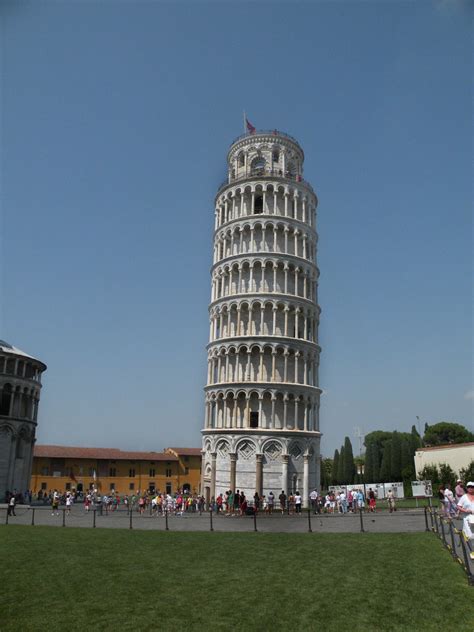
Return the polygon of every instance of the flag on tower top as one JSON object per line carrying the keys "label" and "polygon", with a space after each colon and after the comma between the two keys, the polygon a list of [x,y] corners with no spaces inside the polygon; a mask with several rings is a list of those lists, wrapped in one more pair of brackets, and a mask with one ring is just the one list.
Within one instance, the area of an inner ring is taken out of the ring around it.
{"label": "flag on tower top", "polygon": [[245,116],[245,120],[247,131],[251,134],[252,134],[256,132],[256,128],[252,125],[246,117]]}

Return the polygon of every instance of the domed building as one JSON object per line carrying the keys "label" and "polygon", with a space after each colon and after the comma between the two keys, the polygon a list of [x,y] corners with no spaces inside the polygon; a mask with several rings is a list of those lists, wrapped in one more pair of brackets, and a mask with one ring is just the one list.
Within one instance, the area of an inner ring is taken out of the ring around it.
{"label": "domed building", "polygon": [[30,485],[30,481],[41,387],[41,375],[47,368],[45,364],[8,343],[0,339],[0,501],[3,501],[6,491],[23,493]]}
{"label": "domed building", "polygon": [[228,177],[216,194],[210,315],[210,331],[206,393],[206,410],[203,437],[202,489],[208,498],[237,488],[252,498],[256,491],[261,495],[301,492],[306,506],[310,491],[319,485],[320,432],[319,427],[320,390],[318,381],[320,349],[318,339],[320,309],[316,300],[319,272],[316,262],[318,236],[316,230],[317,197],[310,184],[303,179],[304,152],[298,142],[287,134],[276,131],[255,131],[251,131],[232,142],[227,157]]}

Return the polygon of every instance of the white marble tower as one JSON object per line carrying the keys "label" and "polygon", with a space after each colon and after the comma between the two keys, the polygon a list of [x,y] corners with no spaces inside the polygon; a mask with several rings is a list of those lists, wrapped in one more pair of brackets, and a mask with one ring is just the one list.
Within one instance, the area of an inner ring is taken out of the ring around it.
{"label": "white marble tower", "polygon": [[233,142],[227,155],[228,177],[216,194],[211,297],[205,420],[203,439],[202,491],[210,499],[230,489],[243,490],[250,499],[257,490],[261,494],[300,491],[306,504],[310,491],[319,485],[319,461],[320,445],[319,416],[320,390],[318,380],[319,355],[318,332],[320,309],[317,302],[318,269],[316,263],[317,242],[316,223],[317,198],[311,186],[303,178],[304,153],[297,141],[286,134],[275,130],[244,134]]}

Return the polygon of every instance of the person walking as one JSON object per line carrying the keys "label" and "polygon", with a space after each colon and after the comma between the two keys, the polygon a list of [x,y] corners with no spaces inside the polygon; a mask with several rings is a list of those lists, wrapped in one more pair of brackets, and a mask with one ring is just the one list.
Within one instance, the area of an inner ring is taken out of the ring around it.
{"label": "person walking", "polygon": [[16,501],[15,494],[12,494],[8,502],[7,513],[10,516],[16,516],[15,509]]}
{"label": "person walking", "polygon": [[71,508],[73,500],[71,493],[67,493],[66,498],[66,511],[68,515],[71,513]]}
{"label": "person walking", "polygon": [[59,494],[57,490],[54,490],[54,492],[52,498],[52,514],[53,516],[56,511],[56,515],[59,516]]}
{"label": "person walking", "polygon": [[466,491],[461,480],[459,479],[458,478],[457,483],[455,489],[456,503],[459,503],[460,499],[463,497],[466,492]]}
{"label": "person walking", "polygon": [[274,503],[275,498],[273,493],[271,490],[270,492],[267,499],[268,514],[270,515],[273,513]]}
{"label": "person walking", "polygon": [[294,498],[295,508],[296,514],[301,514],[302,502],[302,498],[299,492],[300,491],[296,491]]}
{"label": "person walking", "polygon": [[457,508],[454,495],[451,489],[449,484],[446,484],[444,492],[446,509],[446,515],[451,518],[455,516],[457,512]]}
{"label": "person walking", "polygon": [[390,514],[391,512],[392,514],[395,510],[395,498],[392,489],[389,489],[387,493],[387,500]]}
{"label": "person walking", "polygon": [[287,497],[283,489],[281,493],[279,496],[279,498],[281,513],[283,515],[285,511],[286,507]]}

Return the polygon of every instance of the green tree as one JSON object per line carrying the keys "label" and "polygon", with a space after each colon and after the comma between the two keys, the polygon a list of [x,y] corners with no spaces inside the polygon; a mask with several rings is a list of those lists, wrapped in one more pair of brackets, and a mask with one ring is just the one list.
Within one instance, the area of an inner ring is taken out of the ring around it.
{"label": "green tree", "polygon": [[366,459],[366,455],[363,455],[354,457],[355,472],[354,481],[356,484],[364,482],[364,475]]}
{"label": "green tree", "polygon": [[427,480],[431,481],[432,485],[433,492],[433,496],[436,497],[439,490],[440,484],[441,483],[438,469],[436,465],[426,465],[423,469],[419,474],[418,480]]}
{"label": "green tree", "polygon": [[414,447],[421,447],[421,438],[419,433],[415,425],[412,425],[411,432],[411,436],[413,440],[413,443]]}
{"label": "green tree", "polygon": [[453,491],[456,484],[456,475],[452,468],[447,464],[439,464],[439,476],[441,481],[444,485],[449,484]]}
{"label": "green tree", "polygon": [[437,445],[465,443],[466,442],[474,441],[474,434],[462,425],[452,422],[440,422],[428,427],[425,432],[424,439],[425,445],[433,446]]}
{"label": "green tree", "polygon": [[378,446],[375,442],[372,446],[373,471],[373,480],[367,482],[378,482],[380,478],[380,474],[381,456],[380,451]]}
{"label": "green tree", "polygon": [[344,484],[347,482],[344,480],[345,460],[345,451],[344,446],[342,446],[340,451],[340,455],[339,459],[338,466],[337,476],[339,484]]}
{"label": "green tree", "polygon": [[320,460],[321,473],[320,484],[322,490],[327,490],[330,484],[331,486],[333,464],[333,460],[329,458],[325,458]]}
{"label": "green tree", "polygon": [[379,478],[381,482],[391,482],[391,441],[387,441],[384,446],[381,465],[380,469]]}
{"label": "green tree", "polygon": [[338,483],[338,473],[340,454],[339,456],[339,452],[336,448],[333,459],[332,471],[331,480],[332,485],[337,485]]}
{"label": "green tree", "polygon": [[392,432],[391,448],[390,453],[391,459],[391,463],[390,468],[391,476],[393,481],[400,481],[402,477],[401,473],[402,469],[401,459],[402,445],[402,441],[400,435],[397,431]]}
{"label": "green tree", "polygon": [[346,436],[344,444],[344,479],[347,484],[352,484],[354,481],[356,470],[353,453],[352,445],[349,437]]}
{"label": "green tree", "polygon": [[385,443],[390,440],[392,436],[392,432],[376,430],[366,435],[364,441],[364,445],[366,446],[367,450],[372,443],[376,443],[379,449],[380,454],[382,454]]}
{"label": "green tree", "polygon": [[404,438],[406,439],[402,439],[401,446],[401,474],[403,482],[412,482],[415,478],[414,453],[412,439],[408,439]]}
{"label": "green tree", "polygon": [[459,477],[463,482],[465,484],[470,481],[474,481],[474,460],[470,462],[470,464],[465,468],[461,469],[459,473]]}
{"label": "green tree", "polygon": [[366,456],[364,472],[364,481],[369,483],[375,480],[373,476],[374,469],[373,456],[373,451],[372,449],[375,444],[371,444],[366,451]]}

